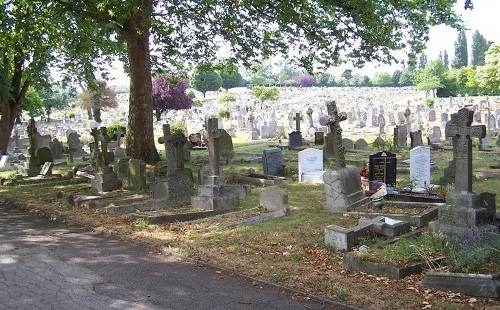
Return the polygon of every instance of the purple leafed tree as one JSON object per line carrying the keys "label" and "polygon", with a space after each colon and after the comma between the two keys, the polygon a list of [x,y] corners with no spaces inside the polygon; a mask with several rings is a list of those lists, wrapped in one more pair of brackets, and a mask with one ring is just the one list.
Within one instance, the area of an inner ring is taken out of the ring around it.
{"label": "purple leafed tree", "polygon": [[153,107],[156,112],[156,118],[158,122],[161,118],[161,114],[168,110],[178,110],[191,108],[193,102],[191,98],[187,95],[186,90],[189,86],[188,80],[178,75],[169,75],[163,74],[153,78],[152,83],[152,89]]}
{"label": "purple leafed tree", "polygon": [[308,75],[299,75],[301,76],[296,76],[293,78],[297,86],[309,87],[314,86],[317,84],[316,78],[314,76]]}

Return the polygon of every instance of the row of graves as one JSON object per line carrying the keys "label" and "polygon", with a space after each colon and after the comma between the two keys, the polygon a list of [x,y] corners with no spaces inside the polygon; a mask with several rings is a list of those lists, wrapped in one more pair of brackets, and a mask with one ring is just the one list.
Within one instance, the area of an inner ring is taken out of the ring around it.
{"label": "row of graves", "polygon": [[[458,238],[473,231],[499,234],[494,193],[472,193],[472,138],[485,138],[487,128],[483,125],[472,125],[474,112],[464,107],[453,114],[445,129],[445,137],[450,139],[453,158],[449,165],[448,181],[455,185],[447,194],[445,201],[440,203],[423,203],[423,212],[416,214],[386,214],[372,211],[379,203],[389,204],[379,198],[396,193],[397,154],[385,151],[381,151],[369,156],[368,192],[373,183],[378,196],[368,195],[360,177],[360,167],[348,164],[345,157],[347,151],[340,124],[348,119],[347,113],[340,112],[335,102],[331,101],[326,104],[327,113],[318,122],[327,129],[323,141],[323,149],[290,145],[289,150],[297,150],[298,182],[323,184],[326,200],[324,211],[350,213],[362,216],[356,227],[326,226],[324,232],[325,244],[344,252],[344,269],[357,270],[397,279],[423,270],[423,265],[404,270],[361,263],[352,253],[358,238],[373,234],[385,236],[389,242],[414,234],[423,228]],[[184,166],[188,139],[179,131],[171,132],[169,124],[163,124],[163,137],[158,141],[164,144],[166,160],[158,163],[153,175],[147,173],[145,164],[140,160],[127,157],[120,149],[120,141],[113,152],[109,151],[106,128],[93,128],[94,147],[92,156],[95,162],[92,170],[79,169],[74,178],[88,181],[95,194],[89,195],[78,195],[71,193],[58,193],[59,200],[72,206],[92,208],[111,213],[127,213],[132,220],[143,219],[149,223],[171,222],[178,221],[184,222],[239,210],[240,198],[250,193],[250,180],[257,180],[257,184],[268,186],[260,195],[260,204],[269,213],[251,217],[237,224],[245,224],[282,217],[289,212],[287,193],[273,185],[290,180],[282,176],[286,166],[281,147],[263,151],[262,160],[264,173],[260,175],[250,172],[245,175],[225,177],[221,168],[222,139],[230,139],[230,135],[220,127],[217,118],[209,118],[206,125],[208,160],[208,167],[201,167],[199,172],[200,186],[195,188],[192,171]],[[484,285],[468,286],[463,279],[456,280],[429,272],[422,285],[480,296],[499,298],[498,281],[494,280]],[[431,146],[415,145],[410,150],[410,178],[415,181],[412,189],[416,192],[426,191],[431,185]],[[39,162],[31,159],[37,155],[31,149],[24,170],[26,174],[39,169]],[[152,215],[151,210],[169,210],[174,208],[178,211]],[[296,115],[296,132],[300,132],[300,116]],[[367,146],[366,141],[355,141],[360,149]],[[331,168],[324,170],[324,160],[330,160]],[[236,179],[238,183],[227,182],[228,179]]]}

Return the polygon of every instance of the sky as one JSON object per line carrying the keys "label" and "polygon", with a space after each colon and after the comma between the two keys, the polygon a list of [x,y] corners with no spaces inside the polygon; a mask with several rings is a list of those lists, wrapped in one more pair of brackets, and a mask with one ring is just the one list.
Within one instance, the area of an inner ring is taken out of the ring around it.
{"label": "sky", "polygon": [[[464,22],[468,30],[466,31],[470,54],[472,39],[472,35],[477,29],[487,40],[500,44],[500,0],[473,0],[474,10],[464,10],[464,0],[458,0],[455,6],[456,12],[461,15]],[[448,26],[441,25],[430,28],[429,39],[425,53],[428,61],[439,58],[439,52],[447,51],[450,63],[454,56],[454,44],[457,39],[458,35],[457,31]],[[396,70],[401,68],[400,64],[390,66],[378,63],[371,63],[360,69],[353,69],[353,72],[372,77],[376,72],[386,71],[392,74]],[[115,77],[115,81],[109,81],[108,85],[123,85],[128,86],[129,82],[128,76],[124,73],[120,62],[116,62],[111,71],[111,76]],[[352,66],[346,65],[330,70],[335,75],[339,75],[346,69],[352,68]]]}

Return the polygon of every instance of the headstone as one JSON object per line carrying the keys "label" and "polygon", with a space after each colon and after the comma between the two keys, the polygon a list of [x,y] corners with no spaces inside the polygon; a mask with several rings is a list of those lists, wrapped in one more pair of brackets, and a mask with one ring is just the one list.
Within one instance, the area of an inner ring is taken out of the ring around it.
{"label": "headstone", "polygon": [[289,139],[288,148],[290,149],[294,149],[302,146],[303,145],[302,141],[302,137],[301,132],[297,131],[292,131],[294,132],[289,133]]}
{"label": "headstone", "polygon": [[56,138],[54,138],[51,144],[50,148],[54,159],[59,159],[63,158],[63,150],[64,148],[62,143]]}
{"label": "headstone", "polygon": [[234,149],[232,139],[228,132],[226,130],[222,129],[221,130],[219,141],[220,149],[220,155],[221,159],[225,160],[226,164],[233,158],[234,158]]}
{"label": "headstone", "polygon": [[2,155],[0,158],[0,168],[4,168],[8,165],[7,164],[9,157],[8,155]]}
{"label": "headstone", "polygon": [[288,194],[275,186],[270,186],[261,191],[260,196],[260,206],[266,210],[271,212],[276,211],[282,211],[289,212],[288,198]]}
{"label": "headstone", "polygon": [[369,181],[379,181],[385,183],[387,187],[395,187],[396,183],[396,169],[397,165],[396,154],[382,151],[377,153],[369,155]]}
{"label": "headstone", "polygon": [[423,145],[422,137],[422,133],[419,129],[418,131],[410,132],[410,147],[411,149]]}
{"label": "headstone", "polygon": [[40,165],[42,165],[47,162],[54,162],[51,150],[47,147],[41,147],[36,150],[36,156]]}
{"label": "headstone", "polygon": [[52,175],[52,170],[54,165],[53,162],[48,162],[48,161],[44,163],[40,171],[40,175],[44,176],[48,176]]}
{"label": "headstone", "polygon": [[73,131],[67,136],[67,142],[70,153],[71,152],[77,157],[82,155],[83,151],[80,140],[80,136],[77,132]]}
{"label": "headstone", "polygon": [[128,167],[129,171],[128,172],[128,188],[129,190],[141,192],[146,190],[146,164],[142,160],[138,159],[130,159]]}
{"label": "headstone", "polygon": [[308,148],[298,153],[298,172],[299,182],[312,183],[323,183],[323,179],[322,177],[324,172],[323,167],[323,153],[321,150],[313,148]]}
{"label": "headstone", "polygon": [[407,126],[401,125],[396,125],[396,127],[394,129],[394,146],[397,148],[405,148],[407,145]]}
{"label": "headstone", "polygon": [[264,150],[262,158],[263,160],[263,168],[264,174],[273,175],[277,176],[283,172],[285,165],[284,158],[281,149],[272,149],[268,150]]}
{"label": "headstone", "polygon": [[332,149],[335,160],[336,169],[340,169],[346,166],[345,161],[345,148],[342,144],[342,129],[339,123],[347,119],[347,116],[345,112],[339,113],[335,101],[327,102],[327,107],[328,115],[320,118],[320,124],[323,126],[328,126],[330,130],[329,136],[331,136],[331,146],[330,143],[327,146]]}
{"label": "headstone", "polygon": [[347,138],[343,138],[342,140],[342,144],[347,152],[348,149],[349,150],[353,150],[355,147],[354,143],[351,139]]}
{"label": "headstone", "polygon": [[292,119],[295,120],[295,131],[299,132],[301,131],[300,127],[300,123],[302,119],[301,115],[299,114],[301,113],[296,113],[295,117]]}
{"label": "headstone", "polygon": [[430,148],[423,146],[418,146],[410,149],[410,182],[412,182],[412,186],[414,191],[419,192],[424,192],[426,188],[431,186],[430,165]]}
{"label": "headstone", "polygon": [[358,139],[355,143],[354,148],[357,150],[364,150],[368,147],[368,143],[362,138]]}
{"label": "headstone", "polygon": [[314,133],[315,140],[314,140],[315,145],[322,145],[324,144],[325,134],[326,133],[322,132],[319,131]]}
{"label": "headstone", "polygon": [[431,109],[428,113],[428,120],[429,122],[433,122],[436,121],[436,111],[433,109]]}
{"label": "headstone", "polygon": [[37,176],[40,171],[40,165],[36,156],[36,136],[38,132],[36,126],[35,122],[33,118],[31,118],[28,123],[27,130],[29,139],[29,143],[28,154],[29,152],[28,162],[24,163],[25,167],[24,172],[29,177]]}
{"label": "headstone", "polygon": [[440,126],[433,126],[431,130],[430,131],[429,138],[428,136],[429,143],[439,143],[441,139],[441,130]]}

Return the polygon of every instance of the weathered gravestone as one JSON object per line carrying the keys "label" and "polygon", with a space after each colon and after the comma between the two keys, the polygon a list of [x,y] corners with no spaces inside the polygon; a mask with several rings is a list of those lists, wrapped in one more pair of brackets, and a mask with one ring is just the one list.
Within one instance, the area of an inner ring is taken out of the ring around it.
{"label": "weathered gravestone", "polygon": [[324,144],[325,134],[324,132],[319,131],[314,133],[314,141],[315,145],[322,145]]}
{"label": "weathered gravestone", "polygon": [[52,153],[53,159],[59,159],[63,158],[63,154],[64,148],[62,143],[56,138],[54,138],[50,146],[51,151]]}
{"label": "weathered gravestone", "polygon": [[[345,138],[343,138],[342,141],[342,145],[343,145],[345,150],[347,151],[348,150],[353,150],[355,148],[354,143],[351,139]],[[332,156],[333,158],[333,153]]]}
{"label": "weathered gravestone", "polygon": [[202,185],[199,187],[197,196],[192,196],[191,199],[192,205],[194,209],[209,210],[229,210],[239,208],[239,196],[246,194],[246,188],[238,185],[226,185],[221,175],[220,160],[220,150],[219,139],[221,135],[221,131],[217,127],[217,118],[210,118],[208,121],[207,130],[209,137],[209,142],[208,146],[209,152],[209,159],[210,175],[208,178],[208,184]]}
{"label": "weathered gravestone", "polygon": [[95,174],[95,178],[91,180],[91,185],[96,191],[100,193],[105,192],[116,190],[122,187],[122,181],[118,178],[117,173],[113,171],[111,167],[110,168],[111,159],[107,150],[107,145],[108,139],[106,127],[101,127],[100,129],[94,128],[92,130],[92,134],[94,137],[94,154],[96,161],[97,165],[96,167],[98,172]]}
{"label": "weathered gravestone", "polygon": [[345,113],[339,114],[337,108],[335,101],[327,102],[328,115],[319,119],[322,126],[326,125],[330,127],[330,132],[335,134],[333,136],[336,170],[332,170],[326,171],[323,175],[324,186],[326,199],[325,209],[329,211],[340,211],[349,209],[349,208],[369,203],[369,199],[366,197],[361,185],[361,181],[359,175],[357,167],[350,165],[346,166],[345,161],[345,149],[342,144],[342,140],[340,122],[346,119]]}
{"label": "weathered gravestone", "polygon": [[221,130],[221,135],[219,139],[220,151],[220,158],[224,160],[227,165],[231,159],[234,158],[234,149],[232,139],[228,132],[226,130],[222,129]]}
{"label": "weathered gravestone", "polygon": [[35,153],[37,158],[40,165],[42,165],[47,162],[54,162],[51,150],[47,147],[40,147],[42,148],[38,148]]}
{"label": "weathered gravestone", "polygon": [[312,183],[323,183],[323,175],[325,171],[323,169],[323,151],[318,149],[308,148],[298,153],[298,176],[299,182]]}
{"label": "weathered gravestone", "polygon": [[260,206],[266,210],[271,212],[276,211],[284,211],[285,213],[289,211],[288,198],[288,194],[275,186],[270,186],[263,190],[260,194]]}
{"label": "weathered gravestone", "polygon": [[410,133],[410,147],[411,149],[423,145],[422,136],[422,132],[419,130],[411,132]]}
{"label": "weathered gravestone", "polygon": [[282,173],[285,167],[284,158],[281,149],[271,149],[269,150],[264,150],[262,158],[263,162],[263,170],[264,174],[270,175],[274,175],[276,176]]}
{"label": "weathered gravestone", "polygon": [[394,147],[399,148],[403,148],[407,146],[407,132],[408,134],[407,126],[403,125],[397,125],[394,129]]}
{"label": "weathered gravestone", "polygon": [[[159,143],[164,143],[165,149],[167,171],[165,176],[160,176],[154,183],[152,187],[152,197],[156,199],[164,199],[168,200],[170,205],[175,205],[185,203],[189,203],[194,190],[193,185],[193,178],[191,170],[184,167],[184,145],[188,143],[183,133],[179,130],[174,133],[170,133],[170,124],[163,124],[163,137],[158,139]],[[213,142],[210,140],[209,144]]]}
{"label": "weathered gravestone", "polygon": [[128,165],[128,189],[133,191],[142,192],[146,190],[146,165],[143,160],[137,159],[130,159]]}
{"label": "weathered gravestone", "polygon": [[425,192],[427,188],[431,188],[430,165],[430,148],[423,146],[418,146],[411,149],[410,152],[410,182],[412,182],[412,190],[415,192]]}
{"label": "weathered gravestone", "polygon": [[368,143],[362,137],[355,142],[354,147],[357,150],[364,150],[368,147]]}
{"label": "weathered gravestone", "polygon": [[396,181],[396,171],[397,163],[396,154],[391,153],[382,151],[383,152],[378,152],[369,156],[369,181],[379,181],[385,183],[389,187],[395,187]]}
{"label": "weathered gravestone", "polygon": [[40,175],[44,176],[48,176],[52,175],[52,170],[54,165],[53,162],[45,162],[42,166],[42,167],[40,171]]}
{"label": "weathered gravestone", "polygon": [[445,133],[446,137],[452,137],[454,150],[455,183],[454,189],[447,193],[445,206],[441,206],[439,209],[438,221],[433,223],[429,226],[432,231],[439,231],[457,240],[459,240],[465,236],[477,236],[477,238],[484,238],[486,232],[495,233],[499,232],[498,227],[490,224],[495,216],[496,208],[491,208],[492,199],[488,199],[495,194],[485,193],[472,193],[472,138],[481,138],[485,136],[487,128],[483,125],[471,126],[473,118],[473,112],[465,108],[461,108],[457,113],[452,114],[452,121],[447,124]]}
{"label": "weathered gravestone", "polygon": [[37,131],[36,124],[34,119],[30,119],[28,123],[27,129],[29,140],[28,154],[29,152],[28,161],[24,163],[24,173],[29,177],[37,176],[40,171],[40,165],[37,157],[36,156],[36,139]]}

